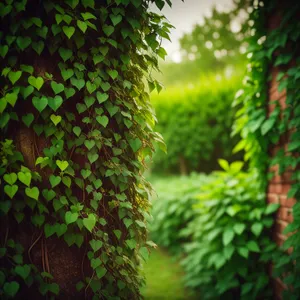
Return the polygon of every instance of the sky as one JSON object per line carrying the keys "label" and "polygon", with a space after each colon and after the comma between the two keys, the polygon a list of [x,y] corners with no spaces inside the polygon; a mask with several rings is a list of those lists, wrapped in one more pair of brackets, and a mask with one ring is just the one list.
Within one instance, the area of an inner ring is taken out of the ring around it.
{"label": "sky", "polygon": [[[170,37],[171,37],[172,43],[166,40],[163,41],[163,46],[168,53],[168,58],[176,62],[180,62],[179,44],[179,40],[184,33],[191,32],[194,24],[201,23],[204,16],[208,15],[214,5],[221,10],[228,10],[232,5],[232,0],[186,0],[183,2],[180,0],[172,0],[172,9],[167,5],[165,5],[161,12],[169,21],[172,25],[176,27],[175,29],[172,29]],[[160,10],[155,9],[156,12]]]}

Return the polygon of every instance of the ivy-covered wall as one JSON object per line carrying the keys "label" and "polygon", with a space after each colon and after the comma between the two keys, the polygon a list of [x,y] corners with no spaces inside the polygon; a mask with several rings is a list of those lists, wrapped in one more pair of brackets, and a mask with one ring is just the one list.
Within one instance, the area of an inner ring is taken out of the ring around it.
{"label": "ivy-covered wall", "polygon": [[279,203],[280,207],[276,215],[273,237],[280,247],[281,251],[274,253],[272,274],[275,278],[276,297],[284,299],[299,299],[300,291],[300,182],[300,98],[299,93],[300,81],[300,59],[299,55],[300,35],[300,5],[298,1],[289,0],[285,1],[267,0],[263,1],[253,1],[253,10],[250,17],[252,25],[250,43],[248,55],[249,59],[248,73],[245,79],[245,89],[237,94],[236,105],[240,107],[237,113],[237,119],[234,130],[242,135],[242,141],[237,145],[236,150],[244,149],[246,153],[245,159],[250,160],[250,165],[260,171],[260,181],[266,192],[268,202]]}
{"label": "ivy-covered wall", "polygon": [[145,157],[152,154],[154,139],[161,143],[160,137],[152,131],[155,121],[149,101],[148,89],[143,85],[148,82],[150,90],[161,88],[158,82],[152,79],[150,70],[157,67],[158,56],[164,56],[165,52],[161,46],[161,39],[168,37],[170,26],[162,16],[149,12],[149,4],[154,3],[161,9],[166,2],[162,0],[74,0],[56,1],[22,0],[16,1],[6,0],[0,2],[0,54],[1,58],[0,99],[0,174],[1,185],[0,226],[1,230],[0,249],[0,298],[37,299],[53,298],[100,299],[140,299],[140,285],[144,281],[139,269],[140,260],[148,258],[148,249],[152,244],[146,240],[145,217],[148,213],[148,185],[142,175]]}

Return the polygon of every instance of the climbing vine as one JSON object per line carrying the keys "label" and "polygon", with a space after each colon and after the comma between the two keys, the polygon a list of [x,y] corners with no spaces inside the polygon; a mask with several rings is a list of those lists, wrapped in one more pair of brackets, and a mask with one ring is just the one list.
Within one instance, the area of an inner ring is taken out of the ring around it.
{"label": "climbing vine", "polygon": [[[294,221],[286,227],[284,233],[289,235],[282,247],[283,251],[292,250],[290,256],[285,251],[274,257],[275,270],[274,275],[280,278],[286,286],[283,296],[284,299],[298,299],[300,292],[299,282],[300,274],[299,262],[300,256],[300,172],[299,168],[300,162],[300,96],[299,92],[300,84],[300,64],[299,55],[300,25],[299,19],[300,5],[294,1],[288,1],[284,4],[270,0],[253,2],[253,10],[250,16],[250,25],[252,22],[252,35],[248,51],[249,63],[249,72],[245,79],[245,89],[238,92],[235,105],[241,106],[238,112],[234,131],[240,133],[243,139],[236,147],[236,151],[246,149],[246,159],[250,159],[251,165],[260,170],[262,187],[266,189],[267,180],[275,176],[275,171],[269,172],[277,164],[279,176],[290,171],[292,184],[287,196],[297,200],[292,209]],[[268,84],[271,79],[278,81],[278,97],[268,99]],[[271,18],[276,18],[280,21],[278,27],[267,30],[266,19],[270,22]],[[286,90],[286,100],[284,106],[280,101],[280,96]],[[278,71],[275,80],[270,73],[272,67]],[[269,158],[269,150],[276,147],[278,151]]]}
{"label": "climbing vine", "polygon": [[[148,10],[152,2],[161,10],[165,3],[171,5],[170,0],[71,0],[57,1],[21,0],[17,1],[5,0],[0,3],[1,30],[0,35],[1,77],[0,92],[1,163],[0,167],[1,185],[0,299],[19,297],[23,299],[43,299],[46,295],[50,297],[75,296],[79,298],[98,299],[140,299],[139,287],[143,280],[138,268],[140,260],[148,258],[148,250],[153,244],[146,240],[145,217],[148,211],[148,183],[143,179],[144,158],[153,152],[153,141],[163,145],[161,137],[152,130],[155,120],[149,101],[148,91],[161,89],[160,84],[151,77],[151,69],[158,68],[158,58],[167,55],[161,45],[161,38],[169,39],[170,24],[161,16]],[[144,88],[147,82],[150,89]]]}

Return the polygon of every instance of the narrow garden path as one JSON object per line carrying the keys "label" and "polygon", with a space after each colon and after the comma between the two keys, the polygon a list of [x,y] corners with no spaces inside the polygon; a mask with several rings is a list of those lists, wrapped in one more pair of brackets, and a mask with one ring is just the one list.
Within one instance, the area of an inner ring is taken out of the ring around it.
{"label": "narrow garden path", "polygon": [[146,279],[146,286],[142,292],[146,300],[180,300],[193,299],[188,296],[183,284],[183,272],[180,266],[174,259],[169,256],[167,252],[161,249],[153,250],[152,251],[149,259],[144,267]]}

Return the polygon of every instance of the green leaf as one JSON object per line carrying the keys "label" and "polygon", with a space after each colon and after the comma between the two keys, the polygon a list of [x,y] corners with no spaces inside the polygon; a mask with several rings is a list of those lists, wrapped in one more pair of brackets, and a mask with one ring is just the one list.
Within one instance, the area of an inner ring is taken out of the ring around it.
{"label": "green leaf", "polygon": [[34,119],[34,115],[31,113],[28,114],[23,116],[22,119],[22,120],[27,127],[31,127],[30,126]]}
{"label": "green leaf", "polygon": [[76,136],[79,137],[81,133],[81,128],[77,126],[75,126],[74,128],[73,126],[73,131]]}
{"label": "green leaf", "polygon": [[241,235],[245,229],[246,227],[246,225],[242,223],[238,223],[234,224],[233,228],[235,232],[239,235]]}
{"label": "green leaf", "polygon": [[100,104],[106,101],[109,97],[109,95],[105,93],[103,93],[97,92],[96,95],[99,105]]}
{"label": "green leaf", "polygon": [[107,116],[97,116],[96,119],[98,123],[102,125],[102,126],[106,128],[109,122],[109,120]]}
{"label": "green leaf", "polygon": [[48,103],[48,99],[44,96],[40,97],[42,98],[34,97],[32,98],[32,102],[34,107],[40,112],[41,112],[47,107]]}
{"label": "green leaf", "polygon": [[273,128],[276,121],[276,118],[270,118],[268,119],[262,124],[261,128],[261,132],[263,136],[265,135]]}
{"label": "green leaf", "polygon": [[241,256],[246,258],[247,259],[249,255],[249,251],[248,249],[244,247],[241,247],[237,249],[238,252]]}
{"label": "green leaf", "polygon": [[39,189],[36,187],[31,188],[27,187],[25,190],[25,194],[29,197],[33,199],[38,200],[39,196]]}
{"label": "green leaf", "polygon": [[256,252],[260,252],[260,250],[258,244],[254,241],[249,241],[247,244],[247,249],[248,247],[249,251]]}
{"label": "green leaf", "polygon": [[38,55],[40,55],[44,49],[44,45],[45,46],[43,41],[38,41],[40,42],[33,42],[32,44],[32,48],[36,51]]}
{"label": "green leaf", "polygon": [[84,218],[83,220],[83,224],[91,233],[92,231],[95,226],[96,222],[96,218],[94,214],[90,214],[89,213],[88,218]]}
{"label": "green leaf", "polygon": [[89,242],[91,246],[94,251],[95,252],[99,250],[103,245],[103,242],[102,241],[93,239],[94,240],[92,240]]}
{"label": "green leaf", "polygon": [[115,70],[108,70],[107,72],[112,79],[115,80],[118,76],[118,72]]}
{"label": "green leaf", "polygon": [[30,86],[25,87],[27,88],[22,87],[21,92],[25,100],[30,94],[32,94],[34,90],[34,87],[30,85]]}
{"label": "green leaf", "polygon": [[148,260],[149,256],[149,252],[147,248],[145,247],[141,247],[139,251],[140,254],[145,261]]}
{"label": "green leaf", "polygon": [[75,27],[71,26],[63,26],[63,31],[68,38],[69,39],[72,37],[75,32]]}
{"label": "green leaf", "polygon": [[100,259],[101,258],[92,258],[91,261],[91,266],[94,270],[95,269],[101,265],[102,263]]}
{"label": "green leaf", "polygon": [[263,225],[260,223],[254,223],[251,227],[251,231],[257,236],[259,236],[261,233],[263,229]]}
{"label": "green leaf", "polygon": [[107,270],[103,267],[97,267],[96,269],[96,273],[99,280],[100,279],[107,273]]}
{"label": "green leaf", "polygon": [[17,178],[17,174],[15,173],[8,173],[4,175],[3,178],[8,184],[12,185],[16,182]]}
{"label": "green leaf", "polygon": [[129,143],[133,151],[136,152],[142,147],[142,143],[140,139],[138,138],[133,139],[129,140]]}
{"label": "green leaf", "polygon": [[60,55],[64,62],[65,62],[71,58],[73,54],[71,50],[69,49],[65,49],[67,48],[60,47],[58,51]]}
{"label": "green leaf", "polygon": [[277,211],[280,206],[280,204],[276,203],[271,203],[273,204],[269,204],[266,209],[265,212],[266,215],[272,214]]}
{"label": "green leaf", "polygon": [[31,38],[27,36],[23,37],[19,36],[16,40],[16,42],[18,46],[22,51],[26,49],[31,43]]}
{"label": "green leaf", "polygon": [[81,90],[85,85],[85,81],[82,79],[77,79],[74,77],[72,77],[71,80],[71,84],[77,88],[79,90]]}
{"label": "green leaf", "polygon": [[19,283],[15,281],[11,281],[13,282],[6,282],[3,287],[4,294],[8,296],[9,297],[14,298],[18,291],[20,287]]}
{"label": "green leaf", "polygon": [[99,157],[100,156],[96,153],[92,154],[93,153],[88,153],[88,158],[91,164],[95,162]]}
{"label": "green leaf", "polygon": [[74,73],[73,69],[65,69],[61,71],[61,74],[64,80],[65,81],[71,78],[74,74]]}
{"label": "green leaf", "polygon": [[119,15],[110,14],[110,18],[114,26],[115,26],[121,22],[122,20],[122,16],[118,14]]}
{"label": "green leaf", "polygon": [[226,246],[233,240],[234,236],[235,235],[233,230],[231,228],[228,228],[224,231],[223,236],[223,242],[224,246]]}
{"label": "green leaf", "polygon": [[29,276],[31,269],[29,265],[25,265],[21,266],[20,265],[16,266],[14,270],[16,273],[18,275],[24,279],[24,280]]}
{"label": "green leaf", "polygon": [[66,161],[56,160],[56,164],[62,172],[63,171],[69,166],[69,163]]}
{"label": "green leaf", "polygon": [[73,223],[77,221],[78,217],[78,213],[77,212],[71,213],[73,212],[70,211],[66,212],[65,216],[65,220],[67,225]]}
{"label": "green leaf", "polygon": [[5,96],[4,100],[8,101],[6,102],[8,103],[13,107],[14,107],[16,102],[18,98],[18,95],[15,93],[7,93]]}
{"label": "green leaf", "polygon": [[83,33],[85,33],[87,29],[87,24],[84,22],[80,20],[77,20],[77,25]]}
{"label": "green leaf", "polygon": [[50,117],[51,121],[53,122],[55,126],[60,123],[62,119],[61,116],[52,114]]}
{"label": "green leaf", "polygon": [[10,80],[13,85],[19,80],[22,74],[22,71],[15,71],[17,72],[10,71],[8,75],[9,80]]}
{"label": "green leaf", "polygon": [[18,179],[27,186],[29,187],[30,185],[32,176],[30,172],[24,172],[26,173],[20,172],[18,172]]}
{"label": "green leaf", "polygon": [[38,90],[40,90],[44,83],[44,79],[41,77],[37,77],[37,78],[33,76],[29,76],[28,81],[28,83]]}
{"label": "green leaf", "polygon": [[51,81],[51,87],[55,94],[56,95],[60,93],[64,90],[64,85],[60,83],[56,83],[55,81]]}
{"label": "green leaf", "polygon": [[221,166],[223,170],[228,171],[229,169],[229,165],[227,161],[223,159],[218,159],[218,162],[220,166]]}
{"label": "green leaf", "polygon": [[0,55],[2,58],[6,58],[5,57],[8,52],[8,48],[9,50],[8,45],[2,45],[4,46],[0,46]]}
{"label": "green leaf", "polygon": [[90,94],[91,94],[95,91],[97,87],[96,84],[92,83],[89,81],[87,81],[86,86],[87,89]]}
{"label": "green leaf", "polygon": [[114,27],[109,25],[104,25],[102,28],[103,32],[108,36],[110,36],[114,31]]}
{"label": "green leaf", "polygon": [[54,98],[50,98],[49,96],[48,103],[49,107],[54,111],[56,112],[58,108],[62,105],[63,101],[62,97],[58,95],[57,94]]}
{"label": "green leaf", "polygon": [[71,97],[75,94],[75,90],[72,88],[65,88],[64,91],[67,98],[67,99]]}
{"label": "green leaf", "polygon": [[59,184],[61,182],[62,178],[60,176],[56,176],[52,174],[49,178],[50,183],[52,188],[53,188]]}
{"label": "green leaf", "polygon": [[5,185],[4,188],[4,192],[12,199],[18,190],[18,186],[16,185]]}
{"label": "green leaf", "polygon": [[121,231],[117,229],[118,230],[113,230],[113,231],[116,236],[119,241],[122,235],[122,232]]}

